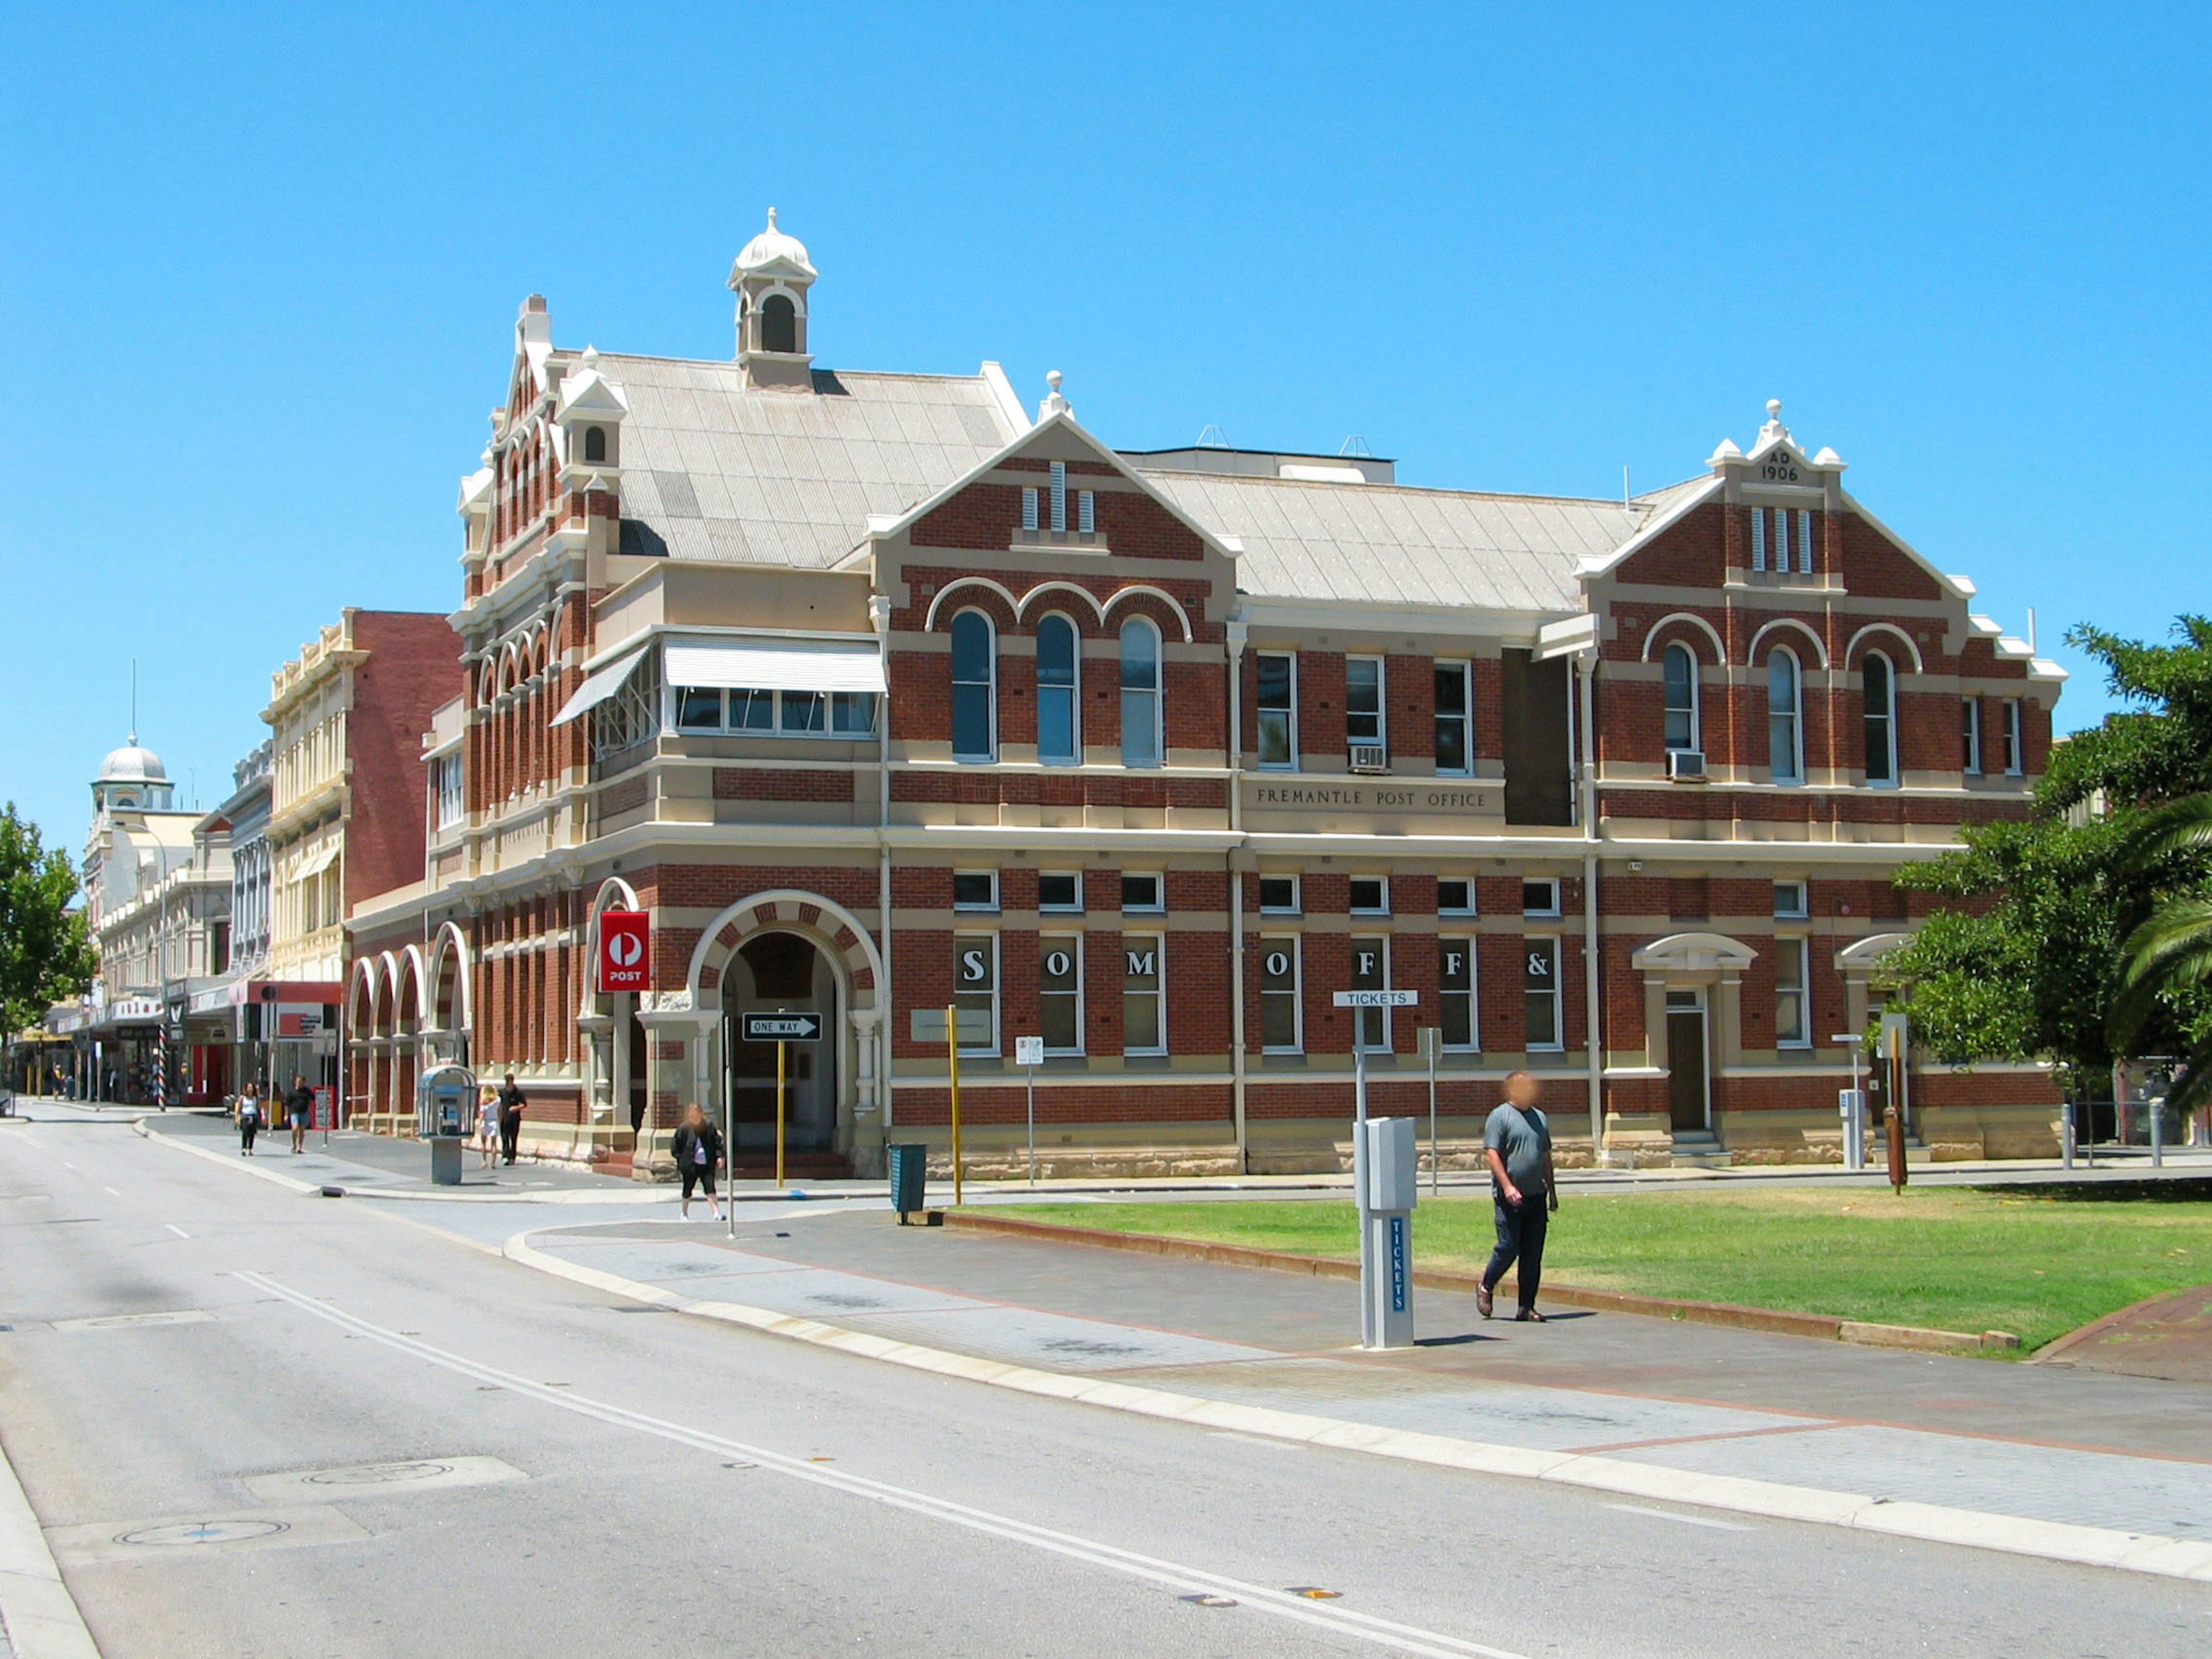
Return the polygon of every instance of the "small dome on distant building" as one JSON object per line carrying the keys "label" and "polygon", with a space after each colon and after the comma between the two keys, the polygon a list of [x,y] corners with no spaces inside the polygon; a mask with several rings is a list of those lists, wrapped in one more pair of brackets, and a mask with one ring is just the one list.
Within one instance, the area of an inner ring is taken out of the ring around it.
{"label": "small dome on distant building", "polygon": [[772,207],[768,210],[767,228],[746,244],[734,263],[729,286],[736,288],[743,276],[779,266],[787,271],[811,279],[817,275],[804,243],[778,229],[776,210]]}
{"label": "small dome on distant building", "polygon": [[165,783],[169,781],[163,763],[157,753],[137,744],[134,733],[130,742],[106,756],[96,781],[102,783]]}

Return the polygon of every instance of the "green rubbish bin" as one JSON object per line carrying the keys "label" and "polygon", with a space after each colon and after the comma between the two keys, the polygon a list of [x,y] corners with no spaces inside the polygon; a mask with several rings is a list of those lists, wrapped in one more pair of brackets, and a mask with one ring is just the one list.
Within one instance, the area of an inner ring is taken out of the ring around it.
{"label": "green rubbish bin", "polygon": [[927,1146],[921,1144],[894,1144],[888,1147],[890,1198],[902,1225],[908,1224],[908,1217],[926,1209]]}

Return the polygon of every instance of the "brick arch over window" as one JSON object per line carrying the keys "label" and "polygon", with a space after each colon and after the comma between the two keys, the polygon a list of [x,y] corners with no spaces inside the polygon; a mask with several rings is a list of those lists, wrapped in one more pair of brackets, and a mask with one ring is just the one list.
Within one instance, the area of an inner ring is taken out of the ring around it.
{"label": "brick arch over window", "polygon": [[1814,628],[1796,618],[1778,618],[1763,624],[1753,635],[1747,653],[1747,659],[1754,667],[1763,663],[1774,648],[1785,646],[1792,648],[1804,665],[1825,672],[1830,665],[1825,643]]}
{"label": "brick arch over window", "polygon": [[1729,655],[1717,631],[1708,620],[1690,612],[1674,612],[1661,617],[1646,630],[1640,659],[1647,663],[1655,659],[1655,652],[1665,645],[1679,642],[1688,645],[1694,653],[1699,653],[1701,643],[1711,649],[1711,657],[1700,656],[1700,666],[1726,666]]}
{"label": "brick arch over window", "polygon": [[694,951],[687,978],[694,1008],[718,1006],[721,981],[732,957],[752,938],[768,932],[793,933],[809,939],[839,961],[853,1011],[878,1007],[883,975],[878,953],[867,929],[849,911],[821,896],[795,890],[777,890],[752,895],[726,909],[708,926]]}
{"label": "brick arch over window", "polygon": [[1105,602],[1104,610],[1108,620],[1117,629],[1120,624],[1114,617],[1117,611],[1145,615],[1159,626],[1164,637],[1172,637],[1173,629],[1179,628],[1182,641],[1190,642],[1194,636],[1188,611],[1170,592],[1148,584],[1133,584],[1119,589]]}
{"label": "brick arch over window", "polygon": [[[995,628],[1006,632],[1018,625],[1019,605],[1011,591],[994,579],[967,575],[945,585],[933,599],[925,618],[925,631],[937,631],[941,615],[946,629],[950,628],[951,617],[964,608],[976,608],[990,617]],[[1000,603],[991,603],[993,595]]]}
{"label": "brick arch over window", "polygon": [[1890,623],[1873,623],[1860,629],[1851,638],[1843,656],[1846,670],[1863,665],[1867,652],[1879,651],[1897,659],[1901,649],[1904,659],[1911,662],[1910,671],[1904,670],[1900,662],[1899,672],[1924,672],[1923,660],[1918,647],[1908,633]]}

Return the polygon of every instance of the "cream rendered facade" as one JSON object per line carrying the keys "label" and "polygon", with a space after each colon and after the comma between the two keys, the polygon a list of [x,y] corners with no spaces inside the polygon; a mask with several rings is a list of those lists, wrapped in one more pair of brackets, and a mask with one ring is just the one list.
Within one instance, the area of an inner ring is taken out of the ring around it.
{"label": "cream rendered facade", "polygon": [[272,676],[271,699],[262,717],[272,728],[272,795],[266,836],[271,863],[270,940],[266,972],[273,980],[337,981],[343,975],[344,945],[343,885],[349,737],[354,672],[367,657],[353,642],[350,612],[342,622],[323,627],[318,638]]}

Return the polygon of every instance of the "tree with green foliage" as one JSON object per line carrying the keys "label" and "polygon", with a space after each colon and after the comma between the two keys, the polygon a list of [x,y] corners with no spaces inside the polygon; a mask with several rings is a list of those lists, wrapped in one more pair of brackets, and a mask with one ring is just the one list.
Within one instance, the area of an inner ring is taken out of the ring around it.
{"label": "tree with green foliage", "polygon": [[89,986],[98,964],[82,911],[71,907],[78,889],[76,874],[64,851],[45,849],[37,825],[20,817],[12,801],[0,813],[0,1039],[33,1026],[54,1003],[81,994]]}
{"label": "tree with green foliage", "polygon": [[2205,1006],[2212,983],[2212,894],[2203,878],[2203,859],[2212,851],[2212,793],[2199,793],[2174,801],[2146,814],[2125,849],[2130,868],[2160,875],[2182,895],[2167,899],[2124,942],[2120,981],[2109,1022],[2116,1047],[2134,1048],[2139,1033],[2163,1020],[2181,1029],[2188,1043],[2184,1072],[2169,1097],[2170,1107],[2186,1113],[2212,1096],[2212,1023]]}
{"label": "tree with green foliage", "polygon": [[[2127,939],[2165,903],[2212,896],[2202,854],[2173,847],[2147,854],[2142,824],[2167,803],[2212,789],[2212,617],[2183,616],[2169,644],[2144,644],[2081,625],[2067,638],[2105,666],[2110,688],[2125,706],[2100,726],[2055,745],[2029,817],[1966,828],[1960,848],[1899,876],[1899,884],[1952,900],[1883,963],[1921,1042],[1948,1064],[1980,1060],[2051,1060],[2085,1075],[2102,1075],[2116,1056],[2113,1012]],[[2212,1029],[2212,988],[2172,983],[2146,1002],[2120,1039],[2133,1054],[2185,1054]]]}

